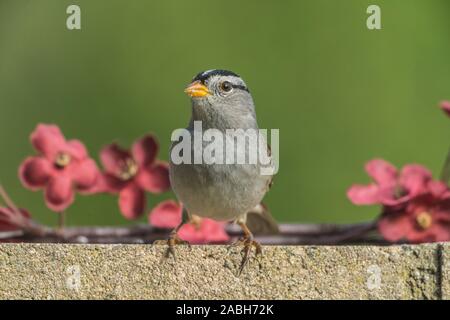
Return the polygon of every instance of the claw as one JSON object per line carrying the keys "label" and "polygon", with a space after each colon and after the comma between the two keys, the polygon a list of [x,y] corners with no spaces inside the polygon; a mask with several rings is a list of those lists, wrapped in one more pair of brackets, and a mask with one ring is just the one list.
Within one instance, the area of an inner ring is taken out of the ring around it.
{"label": "claw", "polygon": [[244,245],[245,241],[245,239],[243,238],[239,238],[239,239],[235,241],[227,247],[227,252],[229,255],[232,249],[237,247],[241,245]]}
{"label": "claw", "polygon": [[249,262],[251,253],[252,247],[255,247],[255,257],[262,254],[262,247],[258,242],[254,240],[251,232],[248,228],[244,222],[238,222],[243,230],[244,234],[243,238],[240,239],[233,243],[228,249],[228,250],[239,245],[243,245],[243,256],[240,267],[238,271],[238,276],[240,276],[242,272]]}
{"label": "claw", "polygon": [[172,233],[169,238],[168,240],[157,240],[153,242],[153,244],[158,245],[168,245],[168,247],[164,255],[166,259],[170,257],[172,255],[176,261],[176,257],[174,247],[177,245],[187,245],[191,248],[190,242],[180,239],[177,233]]}
{"label": "claw", "polygon": [[243,270],[248,264],[250,260],[250,255],[252,247],[255,247],[255,257],[261,255],[262,255],[262,248],[260,244],[254,240],[250,239],[246,239],[243,244],[244,246],[243,251],[242,249],[243,254],[243,258],[239,269],[238,275],[241,275]]}
{"label": "claw", "polygon": [[166,245],[168,244],[168,240],[156,240],[151,244],[156,245]]}

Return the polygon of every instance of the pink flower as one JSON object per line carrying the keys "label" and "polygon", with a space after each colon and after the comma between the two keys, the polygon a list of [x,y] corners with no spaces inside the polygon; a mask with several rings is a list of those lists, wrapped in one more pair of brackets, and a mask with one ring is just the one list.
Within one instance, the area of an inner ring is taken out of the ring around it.
{"label": "pink flower", "polygon": [[450,101],[442,101],[440,104],[440,108],[449,116],[450,116]]}
{"label": "pink flower", "polygon": [[158,228],[167,229],[172,229],[176,227],[181,222],[182,210],[182,206],[175,201],[171,200],[167,200],[162,202],[152,209],[149,215],[149,221],[150,225]]}
{"label": "pink flower", "polygon": [[27,210],[23,209],[18,209],[17,211],[11,208],[7,207],[0,207],[0,231],[11,231],[18,230],[26,228],[30,222],[31,216]]}
{"label": "pink flower", "polygon": [[396,242],[400,240],[405,239],[412,243],[450,241],[450,192],[447,186],[443,183],[437,181],[430,184],[426,193],[422,195],[412,199],[407,203],[405,208],[398,209],[386,207],[378,223],[378,230],[387,241]]}
{"label": "pink flower", "polygon": [[99,190],[119,194],[119,207],[125,218],[130,219],[138,218],[144,212],[146,205],[145,191],[153,193],[159,193],[167,191],[170,187],[168,168],[168,164],[157,160],[157,155],[159,147],[155,138],[151,135],[147,135],[133,143],[131,151],[123,149],[116,144],[111,144],[104,147],[101,151],[100,156],[105,172],[99,182],[100,185]]}
{"label": "pink flower", "polygon": [[[229,237],[225,230],[225,223],[217,222],[211,219],[205,218],[201,218],[197,216],[193,216],[193,221],[182,226],[177,234],[181,237],[179,238],[194,244],[217,243],[223,243],[229,241]],[[181,221],[183,207],[173,200],[169,200],[161,203],[152,210],[149,215],[149,223],[154,226],[160,228],[175,228]]]}
{"label": "pink flower", "polygon": [[375,159],[368,162],[365,167],[366,171],[372,178],[374,182],[368,185],[353,185],[347,192],[348,199],[357,205],[366,205],[381,204],[387,206],[395,206],[404,204],[415,197],[424,193],[429,182],[432,181],[432,176],[430,171],[424,167],[416,164],[405,165],[400,172],[391,164],[381,159]]}
{"label": "pink flower", "polygon": [[67,141],[57,126],[53,125],[39,124],[32,133],[30,138],[32,144],[38,153],[37,156],[29,157],[19,166],[19,176],[21,181],[24,186],[32,190],[45,189],[45,204],[52,210],[56,212],[64,211],[74,201],[75,191],[86,192],[95,184],[98,177],[98,169],[96,163],[90,158],[84,145],[78,140],[71,140]]}

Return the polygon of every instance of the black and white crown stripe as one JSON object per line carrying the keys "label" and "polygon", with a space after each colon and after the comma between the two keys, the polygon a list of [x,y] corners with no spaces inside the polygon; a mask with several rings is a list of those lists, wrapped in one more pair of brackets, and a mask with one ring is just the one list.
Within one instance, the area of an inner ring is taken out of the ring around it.
{"label": "black and white crown stripe", "polygon": [[[211,69],[213,70],[209,70],[201,72],[194,77],[192,81],[199,81],[203,83],[204,84],[210,77],[215,76],[232,76],[240,78],[241,77],[237,74],[231,71],[218,69]],[[232,84],[232,87],[236,89],[240,89],[249,92],[249,90],[246,86],[242,85],[240,85]]]}

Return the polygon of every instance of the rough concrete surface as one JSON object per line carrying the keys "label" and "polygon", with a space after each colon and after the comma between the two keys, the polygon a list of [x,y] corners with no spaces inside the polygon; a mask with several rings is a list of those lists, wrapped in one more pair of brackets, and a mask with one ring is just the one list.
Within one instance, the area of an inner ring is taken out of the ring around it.
{"label": "rough concrete surface", "polygon": [[265,246],[263,256],[253,259],[239,277],[237,273],[241,258],[240,248],[233,248],[229,252],[227,246],[180,246],[176,248],[176,261],[172,257],[164,259],[165,246],[153,245],[23,244],[0,244],[0,298],[5,299],[319,299],[450,299],[450,245],[439,244],[391,246]]}
{"label": "rough concrete surface", "polygon": [[441,293],[442,299],[449,300],[450,298],[450,242],[449,244],[443,245],[439,247],[440,251],[438,252],[439,254],[440,264],[441,268],[440,271],[441,279],[440,277],[441,287]]}

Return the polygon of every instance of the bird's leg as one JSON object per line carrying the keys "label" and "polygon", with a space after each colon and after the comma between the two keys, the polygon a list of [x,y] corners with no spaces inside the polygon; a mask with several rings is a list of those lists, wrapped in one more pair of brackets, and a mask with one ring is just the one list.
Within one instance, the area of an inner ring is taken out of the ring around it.
{"label": "bird's leg", "polygon": [[262,254],[262,248],[260,244],[256,241],[254,239],[253,235],[247,226],[245,222],[237,221],[239,222],[237,222],[242,229],[244,233],[244,234],[243,238],[239,239],[233,246],[239,245],[243,245],[244,246],[243,251],[243,257],[239,271],[239,274],[241,274],[243,270],[248,263],[250,258],[250,254],[252,247],[255,247],[256,252],[256,256]]}
{"label": "bird's leg", "polygon": [[175,245],[186,244],[186,245],[190,245],[188,241],[184,241],[178,236],[178,232],[181,227],[190,220],[189,215],[186,210],[186,209],[183,208],[182,216],[182,220],[178,226],[171,231],[170,235],[168,240],[158,240],[153,243],[157,245],[160,244],[167,244],[168,248],[165,255],[167,259],[171,254],[175,259],[175,251],[174,249]]}

